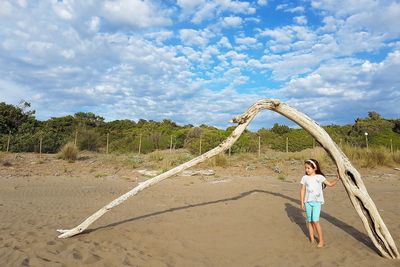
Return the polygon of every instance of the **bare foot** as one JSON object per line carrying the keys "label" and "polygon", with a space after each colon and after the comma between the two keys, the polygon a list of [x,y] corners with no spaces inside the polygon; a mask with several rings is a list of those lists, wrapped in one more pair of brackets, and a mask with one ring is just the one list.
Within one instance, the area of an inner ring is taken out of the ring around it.
{"label": "bare foot", "polygon": [[317,247],[320,248],[324,247],[325,245],[325,244],[321,242],[319,243],[318,243]]}

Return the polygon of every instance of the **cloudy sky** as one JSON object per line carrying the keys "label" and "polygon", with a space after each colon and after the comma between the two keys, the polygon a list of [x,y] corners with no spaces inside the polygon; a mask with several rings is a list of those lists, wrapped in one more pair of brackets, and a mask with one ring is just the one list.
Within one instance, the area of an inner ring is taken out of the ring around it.
{"label": "cloudy sky", "polygon": [[[264,98],[278,98],[292,105],[323,125],[352,123],[356,117],[365,117],[368,111],[376,111],[387,118],[400,118],[400,2],[388,0],[339,0],[285,1],[263,0],[254,1],[224,0],[50,0],[0,0],[0,100],[15,105],[22,99],[31,103],[38,119],[45,120],[49,118],[73,114],[78,111],[91,112],[102,116],[108,121],[118,119],[171,119],[181,124],[207,124],[225,128],[232,117],[241,113],[255,101]],[[269,127],[275,122],[282,122],[278,116],[267,111],[257,117],[252,128]]]}

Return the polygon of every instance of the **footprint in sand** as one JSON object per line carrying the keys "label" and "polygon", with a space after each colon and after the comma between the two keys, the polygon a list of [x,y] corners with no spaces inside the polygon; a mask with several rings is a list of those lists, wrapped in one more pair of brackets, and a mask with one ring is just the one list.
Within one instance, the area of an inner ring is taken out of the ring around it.
{"label": "footprint in sand", "polygon": [[29,258],[26,258],[22,261],[21,266],[30,266],[30,262]]}
{"label": "footprint in sand", "polygon": [[82,258],[82,256],[80,252],[75,250],[74,251],[72,255],[75,260],[81,260]]}
{"label": "footprint in sand", "polygon": [[98,255],[92,253],[87,257],[88,258],[84,260],[83,263],[88,264],[92,264],[97,262],[101,260],[103,258]]}
{"label": "footprint in sand", "polygon": [[57,243],[54,241],[49,241],[45,244],[50,245],[54,245]]}

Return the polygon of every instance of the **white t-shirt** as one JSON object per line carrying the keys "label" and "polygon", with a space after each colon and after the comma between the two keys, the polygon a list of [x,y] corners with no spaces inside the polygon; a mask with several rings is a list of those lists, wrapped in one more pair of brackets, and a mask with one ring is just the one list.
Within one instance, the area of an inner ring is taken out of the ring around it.
{"label": "white t-shirt", "polygon": [[319,202],[324,203],[324,200],[322,188],[322,184],[326,179],[323,175],[317,174],[312,176],[306,175],[303,176],[300,183],[306,186],[306,190],[304,202],[316,201]]}

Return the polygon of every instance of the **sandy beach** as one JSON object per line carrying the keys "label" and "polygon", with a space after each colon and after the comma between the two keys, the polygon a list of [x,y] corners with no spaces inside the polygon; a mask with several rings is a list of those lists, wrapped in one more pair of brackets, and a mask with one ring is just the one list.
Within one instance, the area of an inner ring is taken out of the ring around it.
{"label": "sandy beach", "polygon": [[[58,239],[56,229],[66,229],[74,227],[100,208],[147,178],[140,175],[131,168],[110,164],[106,160],[88,156],[72,164],[58,159],[48,154],[39,162],[36,154],[8,154],[2,153],[3,164],[0,168],[0,266],[400,266],[400,260],[387,260],[378,255],[348,197],[341,183],[324,191],[326,200],[321,217],[321,221],[327,245],[319,250],[308,241],[304,214],[299,206],[299,181],[303,171],[302,162],[291,162],[288,177],[281,181],[267,164],[244,169],[242,165],[226,167],[215,167],[215,176],[173,177],[145,190],[109,212],[93,224],[83,234],[67,239]],[[394,166],[369,170],[360,170],[368,190],[396,243],[400,246],[400,172]]]}

